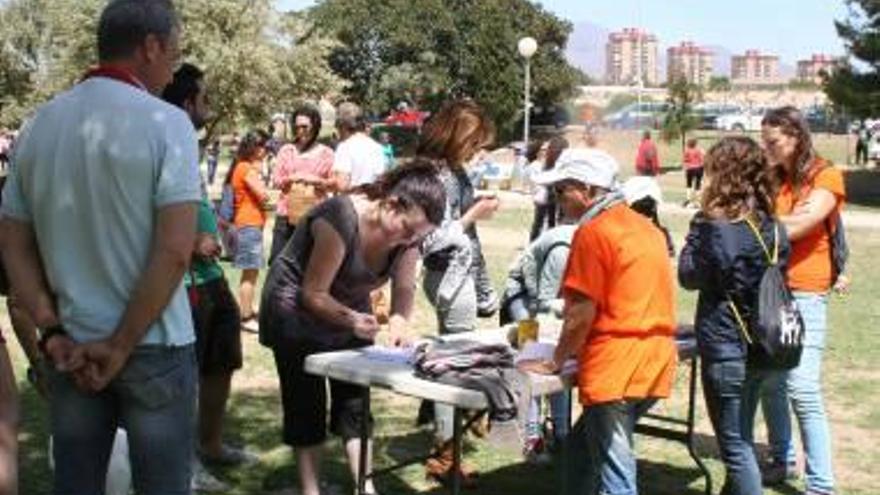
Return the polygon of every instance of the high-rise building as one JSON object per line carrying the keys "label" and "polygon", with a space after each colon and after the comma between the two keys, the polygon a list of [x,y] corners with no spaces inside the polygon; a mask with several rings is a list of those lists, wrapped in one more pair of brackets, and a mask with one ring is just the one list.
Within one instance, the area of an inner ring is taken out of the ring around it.
{"label": "high-rise building", "polygon": [[810,59],[797,61],[797,79],[801,82],[811,82],[817,84],[822,84],[822,74],[826,73],[830,76],[843,62],[843,58],[822,54],[813,54]]}
{"label": "high-rise building", "polygon": [[692,42],[683,42],[679,45],[667,48],[667,80],[671,82],[678,78],[685,78],[688,82],[702,86],[707,86],[713,74],[713,67],[714,55],[710,49],[699,46]]}
{"label": "high-rise building", "polygon": [[634,28],[626,28],[621,31],[610,34],[606,48],[606,78],[610,84],[621,84],[630,85],[638,82],[640,77],[644,86],[655,86],[659,85],[658,60],[658,41],[656,36],[640,29]]}
{"label": "high-rise building", "polygon": [[758,50],[747,50],[744,55],[733,55],[731,61],[731,85],[773,85],[783,83],[779,73],[779,57],[774,55],[763,54]]}

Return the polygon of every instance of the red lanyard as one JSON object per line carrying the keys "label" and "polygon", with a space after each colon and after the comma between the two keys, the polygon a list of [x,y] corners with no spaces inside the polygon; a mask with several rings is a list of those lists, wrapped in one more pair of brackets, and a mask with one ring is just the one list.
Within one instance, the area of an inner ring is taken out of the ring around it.
{"label": "red lanyard", "polygon": [[87,71],[81,80],[82,81],[95,77],[103,77],[119,81],[133,86],[142,90],[147,91],[147,89],[141,81],[129,71],[116,66],[102,65],[93,68]]}

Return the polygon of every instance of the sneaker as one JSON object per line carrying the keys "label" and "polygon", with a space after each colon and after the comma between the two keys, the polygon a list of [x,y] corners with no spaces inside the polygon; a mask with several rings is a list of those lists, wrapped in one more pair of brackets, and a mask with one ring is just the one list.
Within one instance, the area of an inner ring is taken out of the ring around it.
{"label": "sneaker", "polygon": [[258,456],[243,449],[236,448],[223,444],[219,455],[215,456],[208,456],[203,452],[200,454],[202,462],[207,465],[222,466],[249,466],[259,463],[259,458]]}
{"label": "sneaker", "polygon": [[786,463],[771,461],[760,465],[762,479],[762,483],[766,486],[771,486],[781,484],[791,480],[796,480],[798,476],[796,463]]}
{"label": "sneaker", "polygon": [[241,327],[242,331],[255,334],[259,333],[259,324],[255,315],[250,316],[250,317],[242,319],[241,323]]}
{"label": "sneaker", "polygon": [[196,460],[193,466],[193,474],[191,480],[191,489],[194,491],[208,493],[219,493],[228,492],[231,488],[228,484],[218,479],[206,470],[206,469],[200,461]]}
{"label": "sneaker", "polygon": [[552,457],[546,449],[545,447],[543,438],[539,437],[536,437],[527,439],[523,448],[523,455],[527,463],[535,465],[545,465],[552,462]]}

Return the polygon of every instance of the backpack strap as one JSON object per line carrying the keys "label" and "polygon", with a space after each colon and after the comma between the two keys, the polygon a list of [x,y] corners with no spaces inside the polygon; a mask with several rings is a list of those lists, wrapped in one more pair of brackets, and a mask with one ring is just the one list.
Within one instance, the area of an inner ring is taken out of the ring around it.
{"label": "backpack strap", "polygon": [[[746,222],[752,231],[763,250],[770,266],[776,265],[778,261],[779,241],[779,231],[778,223],[774,223],[774,245],[772,255],[758,228],[750,218],[746,218]],[[727,295],[727,302],[737,322],[739,329],[744,341],[749,345],[753,344],[752,338],[749,334],[747,326],[732,297],[729,292]]]}
{"label": "backpack strap", "polygon": [[728,304],[731,309],[738,324],[739,329],[742,336],[745,341],[748,345],[752,345],[753,343],[744,320],[739,312],[737,307],[733,301],[729,293],[728,296]]}
{"label": "backpack strap", "polygon": [[770,265],[775,265],[778,263],[779,241],[779,236],[778,223],[774,223],[774,246],[772,255],[766,243],[760,233],[757,227],[751,219],[747,218],[745,221],[752,231],[761,246]]}

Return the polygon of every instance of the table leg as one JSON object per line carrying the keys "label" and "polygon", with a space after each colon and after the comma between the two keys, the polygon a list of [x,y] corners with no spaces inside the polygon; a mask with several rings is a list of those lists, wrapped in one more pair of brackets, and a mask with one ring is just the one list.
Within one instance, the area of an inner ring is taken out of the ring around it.
{"label": "table leg", "polygon": [[453,418],[453,453],[452,476],[452,481],[451,485],[453,495],[459,495],[461,488],[461,476],[462,432],[462,410],[455,406]]}
{"label": "table leg", "polygon": [[360,437],[360,451],[358,463],[357,490],[358,495],[366,495],[366,482],[368,475],[366,469],[368,452],[369,436],[370,400],[370,387],[363,387],[362,397],[366,407],[366,417],[361,426]]}
{"label": "table leg", "polygon": [[695,420],[696,398],[696,385],[698,369],[697,364],[698,359],[695,355],[691,360],[690,372],[689,397],[687,427],[687,446],[689,454],[695,462],[705,478],[705,495],[712,495],[712,484],[711,475],[702,460],[698,456],[696,451],[694,438]]}

